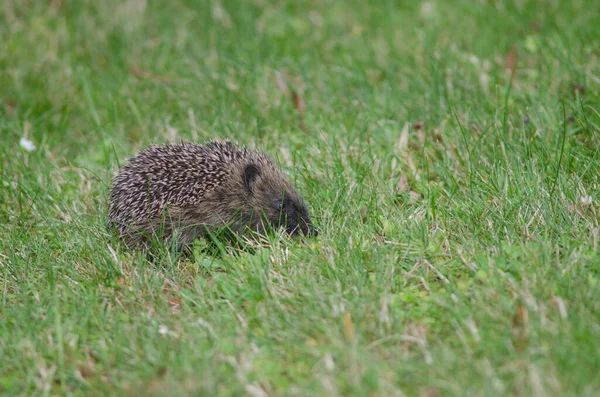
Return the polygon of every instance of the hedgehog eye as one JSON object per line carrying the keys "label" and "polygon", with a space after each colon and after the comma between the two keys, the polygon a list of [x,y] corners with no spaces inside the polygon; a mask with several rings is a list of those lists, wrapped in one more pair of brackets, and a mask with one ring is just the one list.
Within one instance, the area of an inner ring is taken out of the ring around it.
{"label": "hedgehog eye", "polygon": [[281,210],[284,209],[285,206],[283,201],[281,200],[276,200],[274,203],[274,205],[277,210]]}

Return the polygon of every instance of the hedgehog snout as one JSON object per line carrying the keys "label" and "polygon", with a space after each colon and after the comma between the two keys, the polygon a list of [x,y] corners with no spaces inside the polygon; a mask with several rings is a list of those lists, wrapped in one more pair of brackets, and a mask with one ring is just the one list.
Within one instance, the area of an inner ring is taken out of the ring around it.
{"label": "hedgehog snout", "polygon": [[311,225],[309,226],[307,226],[306,231],[303,232],[306,236],[311,237],[317,237],[319,233],[318,233],[317,229],[313,228],[315,227]]}
{"label": "hedgehog snout", "polygon": [[317,237],[318,235],[318,231],[317,231],[309,220],[308,221],[303,218],[301,218],[301,230],[304,235],[308,237]]}
{"label": "hedgehog snout", "polygon": [[299,215],[296,217],[286,217],[285,225],[287,232],[291,235],[297,235],[301,233],[305,236],[310,237],[316,237],[318,234],[317,230],[315,229],[307,215]]}

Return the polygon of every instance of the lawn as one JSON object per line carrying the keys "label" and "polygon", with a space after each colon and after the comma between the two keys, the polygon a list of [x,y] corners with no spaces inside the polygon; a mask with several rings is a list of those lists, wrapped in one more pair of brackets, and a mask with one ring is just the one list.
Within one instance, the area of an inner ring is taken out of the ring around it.
{"label": "lawn", "polygon": [[[600,2],[593,0],[447,0],[409,1],[127,0],[1,0],[0,15],[0,393],[8,395],[403,396],[596,396],[600,394],[600,23]],[[193,257],[177,259],[165,253],[152,263],[142,254],[127,251],[106,226],[108,188],[119,166],[147,144],[181,140],[201,142],[224,137],[266,151],[280,164],[306,200],[320,234],[316,239],[271,238],[256,249],[219,256],[205,252],[200,241]]]}

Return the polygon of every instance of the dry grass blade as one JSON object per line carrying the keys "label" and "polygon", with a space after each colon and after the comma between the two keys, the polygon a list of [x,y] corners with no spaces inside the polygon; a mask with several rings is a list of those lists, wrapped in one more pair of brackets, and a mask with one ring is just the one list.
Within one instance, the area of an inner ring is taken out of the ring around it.
{"label": "dry grass blade", "polygon": [[301,116],[306,107],[306,105],[304,101],[300,95],[294,90],[293,90],[291,96],[292,94],[292,100],[296,109],[299,113]]}
{"label": "dry grass blade", "polygon": [[509,71],[510,71],[511,77],[511,82],[514,78],[515,72],[516,71],[517,59],[517,54],[516,47],[512,45],[510,50],[507,54],[506,57],[506,66]]}
{"label": "dry grass blade", "polygon": [[354,341],[356,338],[356,336],[354,324],[352,320],[351,313],[349,312],[345,312],[343,321],[344,325],[344,329],[343,330],[345,339],[349,341]]}
{"label": "dry grass blade", "polygon": [[290,91],[286,82],[281,73],[277,72],[275,74],[275,80],[277,85],[279,89],[284,95],[288,96],[290,95]]}
{"label": "dry grass blade", "polygon": [[521,304],[518,304],[516,311],[512,318],[512,328],[513,342],[518,353],[524,351],[528,343],[527,330],[526,332],[527,320],[527,313]]}
{"label": "dry grass blade", "polygon": [[292,103],[298,114],[300,128],[305,132],[309,131],[308,130],[303,117],[303,113],[306,108],[306,104],[301,95],[294,89],[289,87],[285,79],[280,72],[275,72],[275,80],[278,87],[281,92],[285,95],[290,97]]}
{"label": "dry grass blade", "polygon": [[132,74],[139,78],[144,79],[148,79],[155,80],[161,82],[168,82],[168,79],[167,79],[163,77],[143,70],[135,66],[130,66],[129,69]]}

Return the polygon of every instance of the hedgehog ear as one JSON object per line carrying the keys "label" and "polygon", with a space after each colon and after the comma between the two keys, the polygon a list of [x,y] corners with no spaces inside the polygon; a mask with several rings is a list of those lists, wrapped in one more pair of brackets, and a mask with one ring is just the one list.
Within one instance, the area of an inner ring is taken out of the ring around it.
{"label": "hedgehog ear", "polygon": [[245,186],[248,192],[252,192],[255,183],[260,174],[260,170],[256,165],[252,164],[248,165],[247,165],[244,171],[244,176]]}

